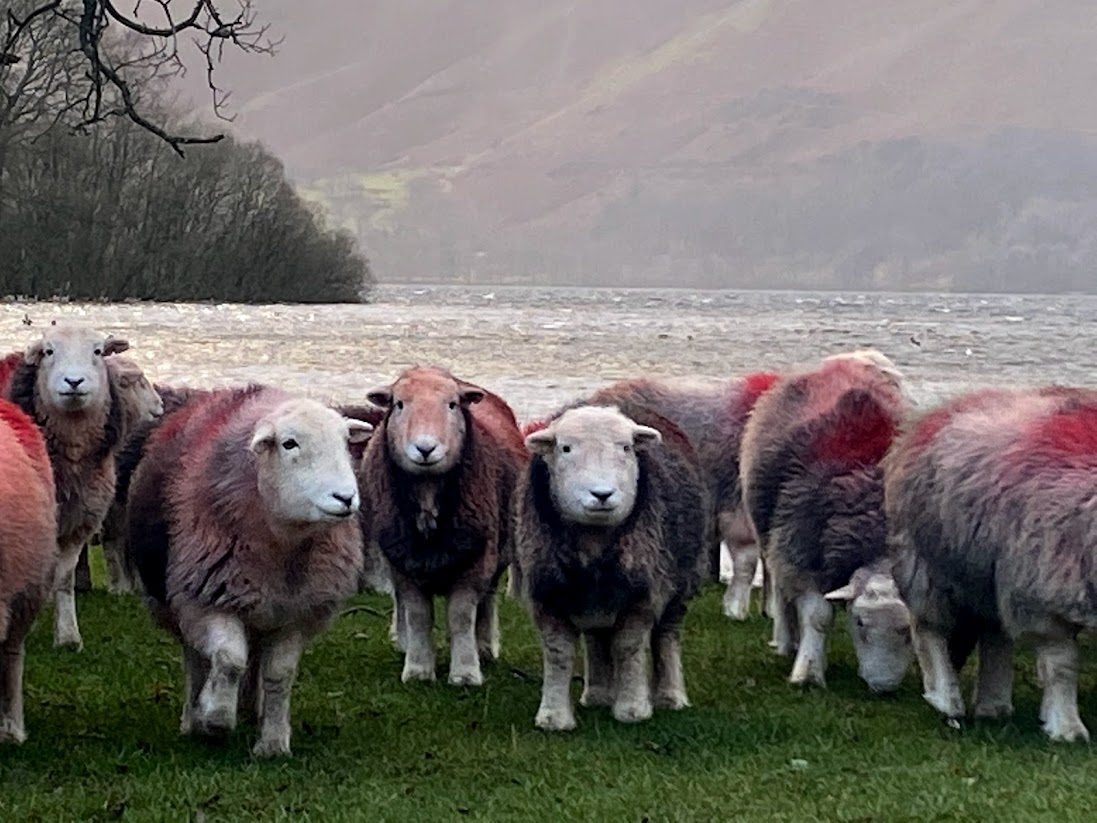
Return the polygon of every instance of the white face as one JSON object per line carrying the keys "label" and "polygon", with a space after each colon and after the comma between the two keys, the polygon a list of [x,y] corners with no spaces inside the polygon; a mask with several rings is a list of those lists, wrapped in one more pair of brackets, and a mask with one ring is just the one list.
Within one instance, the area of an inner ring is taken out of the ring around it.
{"label": "white face", "polygon": [[109,386],[106,361],[107,356],[127,350],[128,343],[93,330],[65,324],[48,326],[41,340],[29,346],[25,356],[27,361],[39,366],[37,390],[44,403],[52,410],[64,413],[73,413],[109,403]]}
{"label": "white face", "polygon": [[527,448],[544,458],[550,472],[552,496],[558,511],[565,520],[585,526],[614,527],[627,519],[635,503],[639,474],[637,451],[662,441],[658,430],[638,425],[615,408],[603,407],[582,407],[566,411],[543,430],[529,435],[526,440]]}
{"label": "white face", "polygon": [[898,690],[914,658],[912,644],[909,612],[899,595],[893,579],[886,575],[874,574],[867,581],[863,592],[859,593],[850,606],[850,629],[858,661],[859,674],[873,692],[882,693]]}
{"label": "white face", "polygon": [[345,418],[334,411],[314,401],[294,399],[286,402],[256,425],[251,447],[257,456],[259,493],[269,514],[283,523],[298,525],[338,521],[351,517],[359,508],[358,489],[347,444],[366,441],[372,429],[371,424]]}

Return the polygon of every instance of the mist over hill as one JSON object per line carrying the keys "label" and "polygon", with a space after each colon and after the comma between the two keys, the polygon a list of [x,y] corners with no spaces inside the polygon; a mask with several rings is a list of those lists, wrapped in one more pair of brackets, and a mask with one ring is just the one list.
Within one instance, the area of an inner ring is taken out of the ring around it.
{"label": "mist over hill", "polygon": [[232,90],[238,129],[272,146],[301,190],[359,236],[381,279],[629,285],[1097,291],[1097,4],[1020,0],[737,0],[476,0],[327,0],[311,3],[267,0],[262,14],[286,39],[274,59],[229,57],[220,80]]}

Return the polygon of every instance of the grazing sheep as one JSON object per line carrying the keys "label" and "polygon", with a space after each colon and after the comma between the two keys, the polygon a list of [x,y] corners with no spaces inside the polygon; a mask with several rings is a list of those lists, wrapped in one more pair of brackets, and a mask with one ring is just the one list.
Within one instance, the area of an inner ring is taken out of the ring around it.
{"label": "grazing sheep", "polygon": [[1040,716],[1044,731],[1054,740],[1088,740],[1077,706],[1078,652],[1074,638],[1080,630],[1097,626],[1097,392],[1091,390],[1054,388],[1017,391],[988,390],[965,395],[922,417],[899,439],[886,462],[886,503],[897,583],[911,610],[926,701],[951,719],[965,714],[957,673],[977,641],[979,664],[973,703],[976,717],[997,717],[1012,714],[1013,642],[1022,636],[1034,638],[1043,697]]}
{"label": "grazing sheep", "polygon": [[642,721],[652,715],[652,683],[646,666],[649,649],[652,655],[655,706],[680,710],[689,704],[681,669],[680,630],[688,602],[699,585],[708,561],[704,554],[711,536],[710,507],[699,461],[687,438],[673,423],[642,407],[622,410],[615,407],[585,406],[570,409],[525,440],[534,457],[520,484],[516,516],[517,552],[523,585],[542,639],[544,675],[541,704],[534,723],[544,730],[569,730],[576,725],[570,691],[576,641],[583,634],[586,658],[583,706],[612,706],[613,717],[622,722]]}
{"label": "grazing sheep", "polygon": [[124,410],[115,376],[107,364],[109,356],[128,350],[128,342],[88,329],[56,322],[45,329],[41,339],[29,346],[22,361],[10,376],[7,396],[36,421],[43,433],[53,469],[57,502],[59,558],[55,572],[54,645],[83,648],[76,617],[73,576],[83,545],[99,529],[114,497],[116,453],[125,439]]}
{"label": "grazing sheep", "polygon": [[128,511],[127,546],[157,619],[182,641],[186,684],[181,724],[182,733],[221,735],[236,726],[239,687],[251,657],[263,692],[255,696],[261,735],[253,750],[259,757],[290,754],[289,698],[300,657],[309,640],[325,628],[341,603],[355,592],[362,561],[362,537],[355,515],[360,501],[347,444],[369,437],[370,425],[346,418],[314,401],[295,399],[271,388],[252,387],[212,392],[170,415],[150,436],[131,484]]}
{"label": "grazing sheep", "polygon": [[585,402],[594,405],[643,405],[676,424],[690,440],[697,452],[713,506],[717,532],[709,554],[713,579],[718,577],[721,539],[731,556],[733,568],[723,601],[724,614],[734,619],[745,620],[749,612],[751,590],[760,554],[742,504],[739,474],[739,453],[743,431],[751,411],[758,400],[777,380],[777,374],[756,373],[732,380],[704,382],[693,379],[658,380],[640,379],[624,381],[599,390]]}
{"label": "grazing sheep", "polygon": [[897,689],[913,657],[910,647],[909,618],[885,563],[886,547],[882,471],[879,464],[895,436],[907,407],[896,368],[878,352],[855,352],[826,359],[818,369],[783,379],[758,402],[744,432],[741,459],[743,497],[773,586],[774,646],[782,656],[797,650],[790,682],[825,684],[826,634],[834,620],[830,600],[851,600],[850,621],[861,676],[875,693]]}
{"label": "grazing sheep", "polygon": [[[124,504],[128,481],[122,482],[124,457],[132,449],[131,444],[164,414],[164,402],[154,386],[149,382],[140,368],[133,360],[121,355],[110,358],[107,362],[117,384],[119,398],[123,406],[124,427],[127,433],[126,441],[116,456],[116,481],[115,498],[103,521],[99,532],[108,578],[108,590],[113,593],[128,593],[134,590],[134,576],[125,562],[122,534],[124,527]],[[86,544],[81,557],[81,564],[86,563]]]}
{"label": "grazing sheep", "polygon": [[499,657],[499,643],[495,596],[498,581],[510,555],[512,493],[526,455],[513,413],[503,400],[438,368],[415,367],[404,372],[392,385],[369,392],[368,399],[386,412],[368,446],[359,473],[365,521],[369,523],[369,542],[379,547],[389,564],[394,589],[397,635],[405,654],[402,681],[435,679],[435,653],[431,637],[434,596],[446,597],[451,650],[449,682],[455,685],[482,685],[481,661]]}
{"label": "grazing sheep", "polygon": [[49,593],[57,554],[57,526],[54,481],[45,442],[35,423],[20,408],[5,400],[0,400],[0,742],[23,742],[26,738],[24,722],[22,684],[24,660],[24,640],[39,609]]}

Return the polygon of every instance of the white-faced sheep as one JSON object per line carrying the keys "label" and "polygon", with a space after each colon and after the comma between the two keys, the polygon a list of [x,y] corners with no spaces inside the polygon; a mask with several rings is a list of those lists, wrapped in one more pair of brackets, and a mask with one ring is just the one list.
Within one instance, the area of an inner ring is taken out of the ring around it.
{"label": "white-faced sheep", "polygon": [[447,618],[451,648],[449,683],[456,685],[482,685],[481,661],[498,657],[499,643],[495,596],[497,584],[511,552],[511,497],[526,454],[513,413],[502,399],[436,368],[417,367],[404,372],[392,385],[372,391],[367,398],[386,412],[367,448],[359,473],[364,512],[370,539],[388,560],[393,580],[398,631],[405,656],[402,681],[435,679],[435,653],[432,638],[434,596],[447,597]]}
{"label": "white-faced sheep", "polygon": [[887,569],[882,470],[879,466],[906,413],[906,403],[896,368],[878,352],[858,352],[827,359],[818,369],[780,380],[756,405],[743,439],[741,462],[744,501],[761,548],[773,589],[774,646],[782,656],[797,651],[790,682],[825,684],[826,636],[833,619],[831,599],[851,600],[850,621],[861,676],[875,692],[896,690],[913,658],[908,615]]}
{"label": "white-faced sheep", "polygon": [[55,324],[46,328],[40,340],[32,344],[11,376],[7,396],[36,421],[44,435],[53,470],[57,499],[59,558],[56,570],[54,640],[57,646],[83,647],[76,617],[74,593],[74,573],[83,545],[99,529],[115,495],[115,456],[125,437],[124,411],[115,377],[107,365],[108,357],[128,349],[128,342],[95,331],[67,324]]}
{"label": "white-faced sheep", "polygon": [[253,750],[260,756],[287,755],[290,750],[289,699],[299,660],[307,642],[326,626],[342,602],[356,591],[362,560],[361,530],[355,517],[359,501],[348,444],[368,437],[370,425],[345,418],[318,403],[289,397],[273,389],[253,387],[212,392],[167,417],[150,437],[132,481],[128,503],[127,547],[158,620],[183,641],[185,684],[181,731],[216,736],[235,727],[241,680],[251,660],[261,687],[254,696],[261,734]]}
{"label": "white-faced sheep", "polygon": [[22,742],[26,737],[24,722],[22,681],[24,660],[24,640],[38,611],[49,593],[57,551],[57,527],[54,482],[45,442],[35,423],[20,409],[8,401],[0,400],[0,742]]}
{"label": "white-faced sheep", "polygon": [[739,471],[739,451],[746,422],[756,402],[777,381],[777,374],[759,372],[735,379],[718,381],[633,379],[611,385],[594,393],[586,402],[596,405],[640,404],[678,425],[696,449],[709,491],[717,527],[709,554],[711,576],[718,577],[721,539],[732,559],[732,572],[723,601],[724,614],[734,619],[745,620],[749,612],[751,590],[760,553],[742,505]]}
{"label": "white-faced sheep", "polygon": [[1089,735],[1078,714],[1077,695],[1079,656],[1074,637],[1083,628],[1097,628],[1097,391],[1054,388],[1018,391],[988,390],[965,395],[923,416],[903,435],[886,461],[886,504],[897,582],[911,609],[926,701],[952,719],[964,715],[957,672],[977,642],[980,655],[973,709],[976,717],[997,717],[1012,714],[1013,642],[1022,635],[1034,639],[1043,694],[1040,716],[1045,732],[1054,740],[1086,740]]}
{"label": "white-faced sheep", "polygon": [[647,719],[653,713],[652,678],[647,669],[650,650],[654,682],[654,706],[679,710],[689,705],[681,667],[680,628],[689,600],[696,591],[707,566],[706,549],[711,536],[710,506],[698,459],[687,438],[674,424],[646,409],[584,406],[567,410],[541,430],[529,434],[525,442],[534,456],[520,486],[516,514],[517,553],[523,586],[542,640],[544,675],[541,703],[534,723],[544,730],[569,730],[576,724],[569,690],[577,640],[583,634],[586,659],[583,706],[611,706],[614,718],[626,723]]}

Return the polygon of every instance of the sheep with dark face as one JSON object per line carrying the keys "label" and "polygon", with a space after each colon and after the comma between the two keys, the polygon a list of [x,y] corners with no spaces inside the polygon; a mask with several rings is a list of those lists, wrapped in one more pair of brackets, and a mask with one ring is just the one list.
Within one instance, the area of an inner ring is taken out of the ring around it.
{"label": "sheep with dark face", "polygon": [[650,409],[678,426],[690,440],[696,450],[709,491],[717,527],[709,553],[710,575],[717,578],[721,539],[731,555],[732,572],[723,601],[724,614],[736,620],[745,620],[749,612],[751,590],[760,554],[742,504],[739,471],[739,453],[743,432],[752,409],[759,399],[777,380],[777,374],[756,373],[730,380],[708,381],[687,378],[666,380],[640,379],[622,381],[595,392],[586,402],[595,405],[640,405]]}
{"label": "sheep with dark face", "polygon": [[518,563],[525,592],[542,639],[544,679],[536,726],[549,730],[569,730],[576,724],[569,690],[576,643],[582,633],[586,656],[584,706],[612,706],[613,717],[625,723],[648,719],[654,707],[646,656],[652,655],[655,707],[679,709],[689,706],[680,659],[680,630],[687,604],[698,587],[707,564],[705,550],[711,537],[710,507],[698,459],[686,436],[671,422],[642,407],[627,410],[635,420],[616,407],[584,406],[567,410],[541,430],[529,434],[525,442],[534,457],[520,484],[516,515]]}
{"label": "sheep with dark face", "polygon": [[74,573],[83,545],[100,527],[115,495],[115,455],[125,439],[125,414],[115,376],[107,364],[110,356],[128,350],[128,342],[89,329],[56,323],[46,328],[40,340],[28,347],[22,362],[10,377],[8,394],[42,429],[53,469],[57,501],[59,557],[56,570],[54,641],[57,646],[83,647],[75,610]]}
{"label": "sheep with dark face", "polygon": [[1052,388],[1020,391],[988,390],[965,395],[921,417],[899,441],[886,462],[886,501],[897,583],[911,609],[926,701],[952,719],[965,714],[957,673],[977,643],[979,663],[973,700],[975,717],[998,717],[1012,714],[1013,642],[1024,635],[1035,640],[1043,697],[1040,716],[1045,732],[1054,740],[1088,740],[1077,706],[1078,652],[1074,636],[1084,628],[1097,628],[1097,418],[1097,391]]}
{"label": "sheep with dark face", "polygon": [[500,654],[495,597],[498,581],[509,558],[511,537],[511,497],[525,454],[515,417],[503,400],[436,368],[417,367],[404,372],[393,384],[370,392],[367,398],[386,413],[366,451],[359,473],[364,512],[372,545],[377,545],[389,563],[394,588],[397,631],[405,656],[402,681],[435,679],[435,655],[432,638],[434,596],[446,597],[451,650],[449,682],[455,685],[482,685],[481,659],[494,659]]}
{"label": "sheep with dark face", "polygon": [[35,423],[18,407],[6,400],[0,400],[0,742],[22,743],[26,738],[22,688],[25,638],[38,611],[50,592],[57,553],[57,526],[54,481],[45,442]]}
{"label": "sheep with dark face", "polygon": [[157,619],[182,640],[186,683],[181,728],[184,733],[220,735],[236,726],[239,686],[252,658],[262,690],[255,697],[261,735],[253,751],[263,757],[290,753],[289,698],[300,657],[307,643],[326,626],[342,602],[356,591],[362,560],[361,532],[356,517],[359,500],[348,444],[368,437],[371,427],[312,401],[295,399],[273,389],[251,387],[213,392],[170,415],[150,437],[132,482],[128,504],[127,545]]}
{"label": "sheep with dark face", "polygon": [[885,563],[886,542],[881,461],[896,434],[907,407],[896,369],[878,352],[857,352],[827,359],[818,369],[780,380],[757,404],[744,434],[741,458],[743,498],[772,582],[774,643],[780,655],[796,654],[790,682],[825,684],[825,641],[833,616],[829,600],[850,600],[850,620],[861,676],[874,692],[896,690],[914,656],[910,647],[909,618]]}

